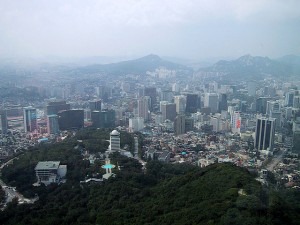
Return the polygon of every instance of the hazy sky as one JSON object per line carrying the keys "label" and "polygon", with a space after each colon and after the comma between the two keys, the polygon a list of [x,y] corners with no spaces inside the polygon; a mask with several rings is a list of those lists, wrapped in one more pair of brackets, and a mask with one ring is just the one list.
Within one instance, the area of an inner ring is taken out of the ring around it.
{"label": "hazy sky", "polygon": [[47,56],[47,55],[84,57],[89,56],[140,56],[152,53],[164,56],[171,56],[194,59],[202,59],[214,57],[236,57],[247,54],[275,57],[287,54],[300,54],[300,0],[172,0],[25,0],[0,0],[0,57],[23,56]]}

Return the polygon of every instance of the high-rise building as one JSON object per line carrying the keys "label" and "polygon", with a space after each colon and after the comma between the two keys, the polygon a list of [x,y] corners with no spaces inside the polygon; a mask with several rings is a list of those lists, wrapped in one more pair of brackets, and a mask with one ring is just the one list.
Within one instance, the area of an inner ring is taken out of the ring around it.
{"label": "high-rise building", "polygon": [[138,117],[140,117],[144,118],[145,121],[148,121],[149,119],[149,102],[150,98],[149,96],[145,96],[138,99]]}
{"label": "high-rise building", "polygon": [[176,105],[176,110],[177,114],[183,114],[185,113],[186,103],[186,97],[182,95],[178,96],[174,96],[174,102]]}
{"label": "high-rise building", "polygon": [[300,106],[300,96],[294,96],[293,103],[293,108],[298,108],[299,110]]}
{"label": "high-rise building", "polygon": [[256,101],[256,111],[262,114],[266,114],[267,108],[267,101],[268,101],[271,99],[267,97],[259,97]]}
{"label": "high-rise building", "polygon": [[165,101],[172,102],[174,95],[174,93],[173,92],[169,90],[166,90],[161,92],[161,96],[160,100],[163,101]]}
{"label": "high-rise building", "polygon": [[59,111],[66,110],[70,110],[70,104],[66,103],[66,101],[52,101],[54,102],[49,102],[46,107],[47,115],[51,115],[58,114]]}
{"label": "high-rise building", "polygon": [[84,110],[77,109],[73,109],[71,110],[65,110],[58,112],[58,120],[59,128],[60,130],[64,130],[79,129],[84,127]]}
{"label": "high-rise building", "polygon": [[194,129],[194,119],[191,117],[186,117],[185,120],[185,132],[193,131]]}
{"label": "high-rise building", "polygon": [[97,87],[95,87],[95,91],[97,96],[98,97],[104,100],[105,101],[107,101],[110,96],[111,98],[112,93],[112,89],[108,86],[101,85]]}
{"label": "high-rise building", "polygon": [[275,128],[276,130],[280,129],[281,125],[282,117],[281,109],[281,105],[280,105],[279,101],[267,101],[266,115],[267,115],[272,118],[274,118],[276,119],[275,124]]}
{"label": "high-rise building", "polygon": [[174,122],[174,131],[175,135],[177,135],[184,134],[185,132],[185,115],[183,114],[179,114],[181,115],[177,115]]}
{"label": "high-rise building", "polygon": [[224,94],[224,93],[220,95],[219,108],[218,110],[220,111],[224,110],[227,111],[228,107],[227,98],[227,94]]}
{"label": "high-rise building", "polygon": [[210,108],[211,112],[212,113],[216,113],[218,112],[219,102],[218,98],[218,94],[214,93],[207,93],[205,94],[204,103],[204,107]]}
{"label": "high-rise building", "polygon": [[95,99],[97,100],[93,100],[89,101],[89,109],[92,111],[96,111],[94,110],[98,111],[101,111],[101,100],[99,99]]}
{"label": "high-rise building", "polygon": [[186,112],[189,113],[196,113],[197,111],[200,107],[200,99],[198,95],[196,94],[187,94],[186,99]]}
{"label": "high-rise building", "polygon": [[282,115],[281,111],[271,111],[270,113],[270,117],[273,118],[275,118],[275,129],[277,132],[280,128],[281,130],[282,124]]}
{"label": "high-rise building", "polygon": [[96,128],[111,128],[115,127],[116,119],[115,111],[113,110],[105,110],[101,111],[93,111],[91,114],[92,126]]}
{"label": "high-rise building", "polygon": [[140,117],[135,117],[133,118],[129,118],[129,130],[130,132],[134,132],[141,131],[144,127],[144,118]]}
{"label": "high-rise building", "polygon": [[219,117],[215,116],[211,116],[210,120],[210,124],[212,127],[212,131],[216,132],[220,132],[221,131],[220,126],[220,121],[221,121]]}
{"label": "high-rise building", "polygon": [[292,152],[297,154],[300,155],[300,131],[295,131],[297,132],[293,132],[293,143]]}
{"label": "high-rise building", "polygon": [[293,106],[293,103],[295,94],[295,90],[290,90],[292,91],[287,92],[285,96],[285,106]]}
{"label": "high-rise building", "polygon": [[273,149],[274,140],[275,134],[275,120],[274,118],[258,117],[256,123],[255,140],[254,147],[258,150],[268,150],[272,151]]}
{"label": "high-rise building", "polygon": [[172,91],[175,92],[175,93],[180,91],[180,86],[176,83],[175,82],[172,86]]}
{"label": "high-rise building", "polygon": [[240,112],[236,111],[234,111],[231,116],[231,132],[234,133],[240,134],[241,124],[241,117]]}
{"label": "high-rise building", "polygon": [[176,105],[175,103],[171,103],[165,102],[161,105],[161,109],[163,120],[164,121],[168,119],[172,121],[174,121],[174,120],[176,116]]}
{"label": "high-rise building", "polygon": [[293,121],[292,131],[295,132],[300,132],[300,117],[296,117]]}
{"label": "high-rise building", "polygon": [[300,117],[296,117],[293,122],[293,129],[292,127],[293,133],[293,144],[292,151],[293,153],[297,153],[299,156],[300,152]]}
{"label": "high-rise building", "polygon": [[47,128],[48,134],[58,134],[59,132],[58,116],[58,115],[53,114],[55,115],[48,115],[47,118]]}
{"label": "high-rise building", "polygon": [[144,96],[149,96],[151,100],[150,105],[150,111],[154,111],[153,110],[157,102],[156,97],[157,99],[157,95],[156,88],[154,87],[145,87],[144,92]]}
{"label": "high-rise building", "polygon": [[286,107],[284,110],[285,118],[288,122],[289,121],[292,119],[293,112],[293,108],[291,107]]}
{"label": "high-rise building", "polygon": [[25,132],[32,132],[36,130],[37,128],[37,112],[35,108],[31,107],[24,107],[23,110],[23,114],[24,128]]}
{"label": "high-rise building", "polygon": [[7,134],[8,129],[7,116],[6,110],[0,110],[0,134],[4,135]]}
{"label": "high-rise building", "polygon": [[120,134],[117,130],[113,130],[110,134],[110,146],[109,151],[116,152],[116,151],[120,151]]}
{"label": "high-rise building", "polygon": [[159,112],[162,112],[162,105],[168,104],[170,102],[166,101],[160,101],[159,106]]}
{"label": "high-rise building", "polygon": [[271,101],[267,101],[266,114],[269,115],[273,112],[275,111],[277,112],[281,110],[281,107],[279,102],[277,101],[273,101],[269,100]]}

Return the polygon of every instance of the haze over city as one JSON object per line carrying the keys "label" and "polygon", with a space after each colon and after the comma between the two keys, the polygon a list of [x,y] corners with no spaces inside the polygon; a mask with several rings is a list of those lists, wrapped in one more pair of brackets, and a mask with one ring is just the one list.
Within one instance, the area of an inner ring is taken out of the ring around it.
{"label": "haze over city", "polygon": [[236,58],[245,54],[264,56],[274,58],[289,54],[300,54],[299,36],[300,32],[300,2],[296,0],[283,1],[277,0],[230,1],[206,0],[151,0],[122,0],[112,1],[108,0],[66,1],[51,0],[35,1],[0,0],[0,58],[15,57],[79,57],[102,56],[133,58],[143,56],[152,53],[162,56],[168,56],[198,60],[214,58]]}
{"label": "haze over city", "polygon": [[270,225],[299,225],[300,212],[300,0],[290,0],[105,0],[0,0],[0,224],[87,225],[101,224],[174,225],[196,224],[235,225],[263,224]]}

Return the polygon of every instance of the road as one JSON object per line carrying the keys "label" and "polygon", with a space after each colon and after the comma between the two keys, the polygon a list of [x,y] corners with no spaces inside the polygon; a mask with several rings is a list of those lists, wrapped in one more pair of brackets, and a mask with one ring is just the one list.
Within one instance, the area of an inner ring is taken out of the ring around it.
{"label": "road", "polygon": [[[14,198],[17,198],[19,203],[21,204],[24,203],[33,203],[38,200],[38,197],[36,197],[32,199],[25,198],[21,193],[17,192],[15,188],[13,187],[7,186],[0,178],[0,185],[5,192],[6,194],[6,202],[3,208],[1,209],[4,209],[5,208],[7,203],[11,202]],[[17,158],[18,157],[16,157],[1,165],[0,169],[0,173],[3,167],[13,162],[13,160]]]}
{"label": "road", "polygon": [[279,152],[275,155],[273,157],[270,163],[268,163],[268,165],[266,167],[267,170],[272,171],[273,171],[276,166],[282,161],[285,151],[286,150],[279,150]]}

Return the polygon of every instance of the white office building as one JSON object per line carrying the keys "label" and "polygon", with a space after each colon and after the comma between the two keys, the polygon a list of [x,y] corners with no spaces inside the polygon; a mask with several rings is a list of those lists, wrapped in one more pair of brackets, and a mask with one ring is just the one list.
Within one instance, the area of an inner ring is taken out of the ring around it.
{"label": "white office building", "polygon": [[174,102],[176,105],[176,113],[179,114],[183,114],[185,113],[186,103],[186,97],[182,95],[178,96],[174,96]]}
{"label": "white office building", "polygon": [[37,179],[39,184],[42,183],[46,185],[48,185],[52,183],[59,183],[61,179],[65,177],[67,172],[67,165],[60,165],[60,161],[41,161],[36,165],[35,170]]}
{"label": "white office building", "polygon": [[141,131],[144,127],[144,118],[140,117],[135,117],[133,118],[129,118],[129,130],[130,132],[134,132]]}
{"label": "white office building", "polygon": [[120,151],[120,134],[117,130],[113,130],[110,134],[110,148],[109,150],[113,152],[118,151]]}
{"label": "white office building", "polygon": [[231,132],[235,134],[235,133],[240,134],[241,122],[241,117],[240,112],[236,111],[234,111],[231,115]]}

